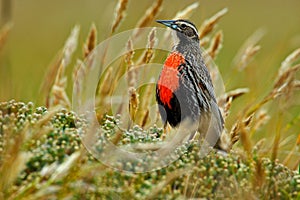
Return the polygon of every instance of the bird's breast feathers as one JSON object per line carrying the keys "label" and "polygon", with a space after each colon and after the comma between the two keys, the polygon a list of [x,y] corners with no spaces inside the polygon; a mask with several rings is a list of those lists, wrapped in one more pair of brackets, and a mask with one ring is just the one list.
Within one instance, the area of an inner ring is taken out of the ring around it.
{"label": "bird's breast feathers", "polygon": [[159,79],[157,89],[158,87],[158,93],[162,102],[170,108],[171,108],[171,106],[170,102],[174,92],[178,89],[179,85],[178,67],[182,65],[185,61],[183,55],[178,52],[172,52],[167,58],[165,62]]}

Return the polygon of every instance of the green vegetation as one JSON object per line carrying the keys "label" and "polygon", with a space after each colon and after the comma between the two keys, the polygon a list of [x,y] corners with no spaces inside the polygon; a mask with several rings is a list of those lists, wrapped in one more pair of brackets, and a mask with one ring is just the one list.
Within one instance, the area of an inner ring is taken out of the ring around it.
{"label": "green vegetation", "polygon": [[[145,199],[174,199],[203,197],[210,198],[242,198],[246,196],[250,199],[256,198],[265,199],[294,199],[299,198],[300,184],[300,175],[296,172],[289,169],[277,161],[273,161],[267,158],[260,158],[257,154],[258,147],[254,147],[250,158],[233,152],[226,156],[220,155],[213,151],[203,158],[199,158],[199,148],[196,142],[190,145],[186,151],[180,153],[180,158],[165,168],[143,173],[129,173],[115,170],[102,164],[86,153],[80,142],[80,131],[84,123],[73,113],[64,109],[59,109],[55,111],[49,111],[43,107],[36,107],[30,102],[26,104],[19,102],[11,101],[0,105],[1,115],[0,119],[1,149],[1,176],[0,181],[3,199],[35,199],[56,197],[61,198],[71,197],[75,199],[103,198],[110,199],[120,198]],[[124,134],[119,143],[129,143],[141,142],[145,144],[152,141],[144,139],[162,130],[153,128],[149,132],[140,132],[138,137],[131,137],[135,130],[129,130],[128,134]],[[109,116],[102,128],[111,138],[115,133],[115,118]],[[133,166],[129,163],[119,163],[128,166],[128,170]],[[75,123],[82,124],[75,128]]]}

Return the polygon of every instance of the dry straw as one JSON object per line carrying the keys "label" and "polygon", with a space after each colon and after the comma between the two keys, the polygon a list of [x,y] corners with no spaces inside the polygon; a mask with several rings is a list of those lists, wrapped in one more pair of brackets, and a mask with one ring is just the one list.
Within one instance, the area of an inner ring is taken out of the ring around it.
{"label": "dry straw", "polygon": [[148,109],[142,114],[144,115],[140,118],[142,119],[140,123],[141,127],[144,128],[147,123],[149,115],[149,109]]}
{"label": "dry straw", "polygon": [[254,161],[255,165],[255,171],[252,183],[253,188],[262,187],[265,183],[265,178],[266,176],[264,167],[262,163],[261,158],[259,158]]}
{"label": "dry straw", "polygon": [[67,79],[64,75],[65,66],[64,62],[65,64],[64,60],[62,60],[57,72],[55,80],[47,100],[47,106],[50,107],[60,105],[66,108],[70,108],[71,105],[68,97],[65,90],[66,89]]}
{"label": "dry straw", "polygon": [[260,49],[260,46],[256,44],[261,40],[261,38],[264,36],[265,32],[263,29],[260,29],[255,32],[247,39],[238,52],[233,61],[234,66],[235,66],[240,70],[242,70],[246,68]]}
{"label": "dry straw", "polygon": [[[300,139],[300,134],[298,134],[298,137],[297,137],[295,142],[292,148],[292,149],[285,158],[283,162],[284,165],[288,165],[290,161],[291,162],[294,154],[295,156],[298,152],[299,155]],[[295,162],[297,165],[293,167],[293,169],[297,169],[296,168],[298,164],[299,163],[300,163],[300,158],[298,155],[296,159],[297,161]]]}
{"label": "dry straw", "polygon": [[84,58],[86,58],[92,51],[96,46],[97,42],[97,30],[95,24],[92,24],[88,37],[84,45],[83,50]]}
{"label": "dry straw", "polygon": [[270,117],[267,112],[266,110],[260,110],[256,116],[254,121],[253,124],[252,133],[254,133],[258,130],[265,124],[269,121]]}
{"label": "dry straw", "polygon": [[215,59],[218,53],[222,47],[223,37],[223,33],[222,31],[218,31],[213,38],[209,49],[208,52],[208,53],[212,59]]}
{"label": "dry straw", "polygon": [[133,38],[135,39],[140,36],[141,32],[142,34],[142,30],[141,28],[145,27],[151,24],[153,21],[156,15],[157,15],[161,8],[163,0],[156,0],[152,5],[146,12],[146,13],[138,22],[136,26],[136,28],[138,28],[134,33]]}
{"label": "dry straw", "polygon": [[239,88],[228,92],[219,99],[218,102],[219,107],[223,110],[224,114],[223,116],[226,118],[229,113],[229,110],[232,104],[232,101],[241,96],[249,92],[249,89],[247,88]]}
{"label": "dry straw", "polygon": [[152,28],[148,36],[148,38],[147,47],[143,53],[140,57],[139,61],[138,62],[137,61],[138,65],[147,64],[151,61],[154,55],[154,53],[153,49],[155,46],[157,42],[156,33],[156,28]]}
{"label": "dry straw", "polygon": [[272,153],[271,157],[272,161],[275,161],[277,158],[279,145],[281,134],[282,119],[283,118],[279,117],[279,120],[276,127],[276,132],[274,140],[272,149]]}
{"label": "dry straw", "polygon": [[125,57],[125,62],[127,66],[128,77],[127,78],[128,82],[128,86],[131,87],[135,87],[136,85],[136,69],[134,67],[133,57],[135,52],[133,49],[133,46],[132,41],[133,40],[129,39],[126,46],[127,52],[124,57]]}
{"label": "dry straw", "polygon": [[25,166],[26,160],[26,156],[21,151],[21,147],[23,146],[25,134],[15,134],[13,130],[13,125],[9,125],[11,126],[2,127],[4,128],[2,130],[6,140],[6,144],[1,156],[0,169],[0,189],[3,193],[1,195],[10,188],[17,177],[21,171]]}
{"label": "dry straw", "polygon": [[178,169],[172,172],[167,174],[164,180],[162,181],[153,188],[149,193],[149,194],[146,199],[149,200],[153,199],[157,199],[157,195],[168,185],[169,185],[176,179],[182,176],[187,173],[187,172],[191,170],[190,168],[186,168],[182,169]]}
{"label": "dry straw", "polygon": [[200,40],[206,36],[213,31],[213,30],[218,22],[228,11],[228,10],[229,9],[225,8],[221,10],[214,15],[203,23],[199,30],[199,38]]}
{"label": "dry straw", "polygon": [[250,151],[252,148],[252,147],[249,135],[250,122],[251,124],[253,117],[253,115],[248,116],[250,117],[244,118],[244,116],[240,116],[237,120],[232,127],[230,132],[229,135],[231,139],[231,144],[229,145],[229,149],[231,149],[234,144],[240,139],[243,141],[241,141],[243,145],[243,146],[247,153],[250,153]]}
{"label": "dry straw", "polygon": [[92,24],[87,38],[86,41],[83,46],[83,58],[87,59],[86,60],[87,65],[85,65],[85,64],[82,60],[78,59],[76,64],[73,70],[73,80],[75,88],[78,89],[78,93],[83,84],[82,82],[85,78],[86,75],[90,69],[94,60],[94,56],[96,56],[92,54],[92,52],[95,48],[97,43],[97,29],[95,25],[96,24]]}
{"label": "dry straw", "polygon": [[291,53],[291,54],[287,56],[285,60],[282,62],[279,72],[279,74],[283,74],[286,70],[287,71],[290,66],[298,60],[300,59],[300,48],[298,49],[297,49]]}
{"label": "dry straw", "polygon": [[113,34],[119,26],[122,20],[124,19],[126,12],[128,1],[129,0],[119,0],[114,13],[115,13],[115,17],[113,23],[112,22],[111,34]]}
{"label": "dry straw", "polygon": [[139,123],[143,128],[146,124],[149,116],[149,106],[150,106],[153,93],[154,89],[152,84],[148,84],[144,90],[144,91],[141,95],[140,100],[140,102],[141,100],[139,108],[140,107],[138,115],[140,120],[140,123]]}
{"label": "dry straw", "polygon": [[252,143],[250,139],[250,135],[249,131],[250,123],[252,120],[253,116],[251,116],[245,120],[241,123],[239,123],[239,139],[240,139],[244,149],[249,157],[250,159],[251,155],[252,147]]}
{"label": "dry straw", "polygon": [[184,19],[189,18],[194,10],[198,8],[199,4],[198,2],[195,2],[193,3],[182,10],[176,13],[175,17],[172,19]]}
{"label": "dry straw", "polygon": [[[297,65],[290,67],[297,59],[299,56],[298,50],[296,50],[285,59],[284,63],[280,69],[274,83],[273,89],[260,101],[253,105],[246,107],[243,111],[240,118],[233,126],[230,133],[232,144],[238,141],[240,136],[245,149],[249,154],[250,146],[248,140],[249,138],[248,133],[245,129],[250,127],[250,123],[252,120],[254,114],[261,109],[263,105],[281,96],[285,96],[285,98],[289,97],[294,89],[295,83],[296,81],[295,76],[296,72],[300,69],[300,65]],[[276,134],[273,145],[272,154],[272,158],[274,161],[277,157],[279,145],[280,135],[280,131],[281,121],[277,127]],[[268,119],[267,115],[261,114],[263,115],[258,115],[259,117],[255,124],[253,130],[252,128],[252,133],[257,129]],[[253,37],[258,40],[258,36]],[[249,40],[253,42],[253,39]]]}
{"label": "dry straw", "polygon": [[99,89],[100,99],[101,97],[103,98],[102,101],[105,97],[106,96],[110,95],[111,91],[111,83],[113,79],[113,71],[112,67],[109,67],[105,73],[104,76],[102,83],[99,87]]}
{"label": "dry straw", "polygon": [[133,40],[129,39],[126,46],[127,52],[125,55],[125,62],[127,66],[128,76],[128,82],[129,90],[128,88],[129,98],[129,110],[130,116],[132,120],[135,120],[136,113],[138,109],[139,104],[139,100],[138,96],[139,96],[135,88],[137,79],[136,78],[136,69],[135,71],[134,66],[133,57],[134,53],[132,41]]}
{"label": "dry straw", "polygon": [[70,106],[70,103],[65,91],[66,87],[66,83],[67,79],[64,74],[65,72],[66,67],[70,64],[72,56],[77,47],[78,38],[79,34],[79,26],[75,26],[72,31],[64,46],[62,51],[59,53],[54,63],[49,67],[48,72],[47,72],[43,83],[41,87],[41,90],[47,95],[46,98],[46,105],[49,107],[57,105],[58,102],[61,102],[68,107]]}
{"label": "dry straw", "polygon": [[129,94],[129,110],[130,116],[133,121],[135,120],[136,113],[139,105],[139,100],[138,96],[139,96],[135,88],[134,87],[130,87],[128,90]]}

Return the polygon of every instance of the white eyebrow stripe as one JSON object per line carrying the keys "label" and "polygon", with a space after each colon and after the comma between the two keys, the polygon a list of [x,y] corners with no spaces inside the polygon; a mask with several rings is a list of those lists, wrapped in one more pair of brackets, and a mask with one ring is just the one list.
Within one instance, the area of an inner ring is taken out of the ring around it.
{"label": "white eyebrow stripe", "polygon": [[195,28],[192,24],[182,21],[180,21],[181,24],[185,24],[187,26],[192,28],[197,35],[199,35],[197,30],[196,27]]}

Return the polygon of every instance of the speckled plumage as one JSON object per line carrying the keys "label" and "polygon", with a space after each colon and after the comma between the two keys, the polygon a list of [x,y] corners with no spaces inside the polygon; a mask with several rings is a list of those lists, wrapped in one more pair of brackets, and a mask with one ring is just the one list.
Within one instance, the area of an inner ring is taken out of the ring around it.
{"label": "speckled plumage", "polygon": [[[193,24],[185,20],[178,20],[174,21],[167,21],[177,25],[167,25],[176,31],[179,43],[175,44],[172,51],[168,57],[167,61],[176,54],[180,55],[184,58],[182,62],[178,62],[174,60],[174,63],[181,63],[175,67],[166,62],[163,68],[158,81],[156,92],[156,98],[159,105],[159,110],[164,124],[168,123],[174,127],[178,126],[182,121],[188,118],[195,122],[199,122],[199,126],[198,131],[206,136],[206,140],[212,145],[214,146],[219,138],[223,129],[223,120],[217,104],[211,77],[203,60],[199,43],[197,30]],[[162,98],[165,94],[163,91],[172,92],[172,97],[169,98],[169,102]],[[183,23],[185,27],[180,27]],[[175,74],[173,69],[177,70]],[[164,88],[170,88],[168,90]]]}

